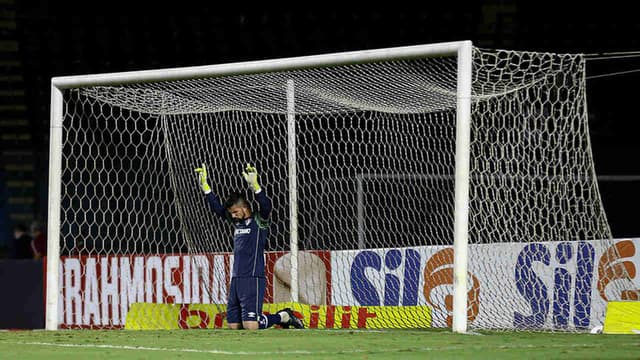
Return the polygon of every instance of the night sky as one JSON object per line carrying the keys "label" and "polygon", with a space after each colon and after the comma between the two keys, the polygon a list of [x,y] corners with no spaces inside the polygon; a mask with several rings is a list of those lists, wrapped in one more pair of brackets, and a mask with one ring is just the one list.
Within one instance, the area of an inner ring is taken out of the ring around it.
{"label": "night sky", "polygon": [[[307,3],[307,9],[288,9],[221,6],[219,2],[172,2],[169,6],[119,2],[16,1],[9,10],[15,11],[16,28],[5,35],[17,40],[24,81],[26,112],[31,125],[33,143],[38,155],[34,161],[38,193],[34,209],[40,216],[46,214],[46,189],[50,80],[54,76],[112,72],[223,63],[462,40],[472,40],[477,47],[568,53],[602,53],[640,50],[640,19],[631,7],[611,6],[605,9],[558,2],[477,1],[468,6],[425,3],[423,7],[406,7],[399,3],[382,8],[360,6],[345,8],[339,4]],[[590,131],[598,175],[640,175],[639,117],[636,110],[640,72],[588,79],[601,74],[640,69],[640,57],[627,59],[599,61],[592,60],[587,63],[587,88]],[[640,228],[635,221],[640,205],[640,180],[623,182],[600,181],[601,193],[614,237],[640,236]]]}

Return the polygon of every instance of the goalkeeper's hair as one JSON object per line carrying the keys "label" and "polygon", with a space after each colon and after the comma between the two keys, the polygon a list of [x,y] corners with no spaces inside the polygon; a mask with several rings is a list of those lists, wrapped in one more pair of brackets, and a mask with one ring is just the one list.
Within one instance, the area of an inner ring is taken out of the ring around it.
{"label": "goalkeeper's hair", "polygon": [[225,209],[229,209],[232,206],[237,205],[241,205],[251,210],[251,208],[250,204],[247,199],[245,194],[241,192],[232,192],[228,197],[224,204]]}

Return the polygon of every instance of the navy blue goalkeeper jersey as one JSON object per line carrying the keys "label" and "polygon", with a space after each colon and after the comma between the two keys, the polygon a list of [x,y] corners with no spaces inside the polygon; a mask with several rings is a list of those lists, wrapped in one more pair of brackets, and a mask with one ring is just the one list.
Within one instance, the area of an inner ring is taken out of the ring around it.
{"label": "navy blue goalkeeper jersey", "polygon": [[233,250],[234,259],[232,271],[232,277],[260,277],[264,278],[264,251],[266,244],[268,232],[269,221],[268,221],[272,206],[270,199],[266,195],[263,189],[256,194],[256,199],[259,205],[259,211],[254,213],[251,217],[243,221],[235,222],[221,203],[219,198],[212,192],[206,195],[207,201],[217,216],[234,223]]}

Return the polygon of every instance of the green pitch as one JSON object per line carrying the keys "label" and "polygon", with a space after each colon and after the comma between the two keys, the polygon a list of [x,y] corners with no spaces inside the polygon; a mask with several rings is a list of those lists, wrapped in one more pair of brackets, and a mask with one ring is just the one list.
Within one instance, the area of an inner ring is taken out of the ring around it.
{"label": "green pitch", "polygon": [[274,329],[262,331],[199,330],[165,331],[127,331],[121,330],[99,331],[75,331],[63,330],[55,332],[35,331],[12,331],[0,333],[0,357],[8,359],[174,359],[290,359],[294,358],[315,359],[458,359],[462,358],[483,359],[586,359],[640,359],[640,335],[606,335],[510,332],[486,332],[474,335],[457,335],[447,331],[425,330],[385,330],[381,331],[323,330],[290,330]]}

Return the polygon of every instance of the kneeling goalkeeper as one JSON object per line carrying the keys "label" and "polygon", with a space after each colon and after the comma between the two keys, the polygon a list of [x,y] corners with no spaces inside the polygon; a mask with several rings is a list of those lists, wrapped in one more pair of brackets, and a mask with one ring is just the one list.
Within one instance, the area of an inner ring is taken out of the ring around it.
{"label": "kneeling goalkeeper", "polygon": [[220,218],[230,221],[234,225],[233,250],[234,260],[227,307],[227,319],[228,327],[232,329],[264,329],[276,324],[286,327],[304,328],[302,321],[293,315],[291,308],[283,309],[274,315],[262,314],[262,307],[265,290],[264,253],[267,238],[269,222],[269,217],[272,207],[271,202],[259,185],[257,180],[258,176],[256,169],[248,164],[243,176],[255,194],[259,207],[257,214],[252,212],[250,204],[242,193],[232,193],[223,206],[218,196],[213,193],[207,181],[207,171],[204,163],[201,168],[194,169],[198,174],[200,185],[213,212]]}

